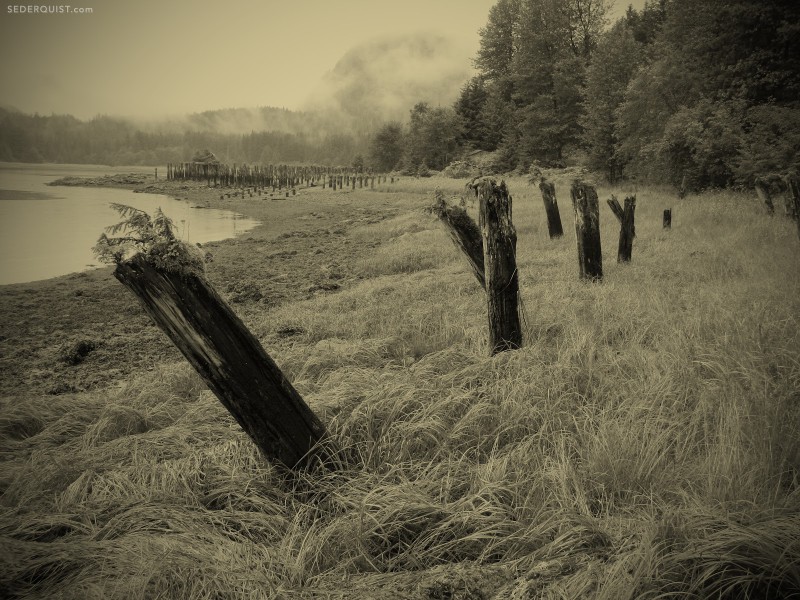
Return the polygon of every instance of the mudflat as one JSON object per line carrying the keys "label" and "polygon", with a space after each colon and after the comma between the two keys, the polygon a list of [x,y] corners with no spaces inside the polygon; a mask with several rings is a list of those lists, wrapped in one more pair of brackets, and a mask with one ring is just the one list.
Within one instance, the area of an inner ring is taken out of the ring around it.
{"label": "mudflat", "polygon": [[[152,177],[132,173],[87,179],[70,177],[66,184],[123,188],[136,192],[159,193],[191,201],[198,209],[213,208],[227,209],[261,221],[259,226],[241,236],[201,246],[207,256],[206,277],[229,302],[246,324],[254,311],[319,294],[334,293],[361,277],[351,267],[355,260],[369,255],[381,240],[353,243],[347,233],[354,227],[377,222],[425,203],[425,194],[389,194],[367,189],[330,191],[319,187],[297,188],[295,195],[281,191],[225,196],[233,191],[216,189],[194,182],[153,181]],[[160,362],[182,360],[174,346],[148,319],[136,300],[114,277],[112,266],[35,282],[0,286],[0,372],[0,395],[36,393],[58,394],[85,391],[108,385],[131,374],[152,369]]]}

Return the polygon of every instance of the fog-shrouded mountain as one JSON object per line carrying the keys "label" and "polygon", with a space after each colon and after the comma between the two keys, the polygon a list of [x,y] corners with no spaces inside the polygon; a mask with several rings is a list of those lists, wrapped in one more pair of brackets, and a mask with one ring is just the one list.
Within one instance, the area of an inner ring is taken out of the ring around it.
{"label": "fog-shrouded mountain", "polygon": [[341,58],[320,84],[307,105],[309,109],[327,114],[339,114],[347,120],[373,123],[389,120],[405,120],[414,104],[421,101],[434,105],[449,105],[455,100],[461,87],[472,74],[469,50],[456,44],[447,37],[434,33],[418,33],[377,39],[355,46]]}
{"label": "fog-shrouded mountain", "polygon": [[472,73],[469,49],[461,47],[440,33],[418,33],[371,40],[349,50],[325,76],[300,111],[265,106],[252,108],[241,107],[210,110],[185,116],[150,120],[144,127],[149,130],[172,131],[184,130],[212,132],[222,134],[245,134],[255,131],[271,131],[287,133],[301,133],[312,136],[324,133],[363,132],[381,122],[391,120],[404,121],[415,103],[425,101],[432,105],[449,105],[456,99],[462,86]]}

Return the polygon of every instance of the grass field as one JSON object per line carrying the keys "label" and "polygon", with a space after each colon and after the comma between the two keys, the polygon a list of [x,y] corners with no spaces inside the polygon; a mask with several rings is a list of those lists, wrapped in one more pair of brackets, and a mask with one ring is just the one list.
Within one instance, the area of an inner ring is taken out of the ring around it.
{"label": "grass field", "polygon": [[[580,283],[567,180],[556,181],[565,237],[551,242],[538,189],[517,178],[507,180],[514,202],[525,341],[522,349],[489,358],[484,294],[435,217],[424,212],[437,186],[456,199],[465,181],[434,179],[409,180],[340,196],[315,190],[322,220],[342,198],[359,217],[342,223],[331,247],[320,234],[270,239],[276,245],[300,244],[286,276],[339,282],[337,290],[283,295],[273,302],[245,295],[233,305],[328,428],[349,461],[339,473],[307,473],[291,480],[267,463],[189,366],[169,351],[154,369],[123,372],[71,393],[49,394],[20,376],[0,400],[0,596],[16,598],[365,598],[480,599],[575,598],[790,598],[800,596],[800,248],[795,227],[788,219],[767,216],[753,193],[710,192],[677,200],[671,190],[638,189],[633,263],[615,263],[618,225],[605,201],[613,191],[620,198],[633,190],[600,188],[605,280],[600,284]],[[226,261],[245,241],[215,244],[209,279],[229,297],[241,292],[240,282],[258,284],[281,259],[258,233],[246,252]],[[318,246],[339,259],[309,266]],[[672,230],[661,229],[662,210],[673,208]],[[75,369],[105,369],[91,356]],[[121,318],[142,319],[132,303]],[[153,348],[169,344],[151,331]],[[261,216],[242,200],[237,210]]]}

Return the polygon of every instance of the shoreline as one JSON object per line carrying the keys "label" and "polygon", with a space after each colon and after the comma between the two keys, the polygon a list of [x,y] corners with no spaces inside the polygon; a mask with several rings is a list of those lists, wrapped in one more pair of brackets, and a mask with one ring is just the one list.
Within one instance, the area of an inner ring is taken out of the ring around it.
{"label": "shoreline", "polygon": [[[109,188],[158,195],[163,195],[176,200],[189,202],[191,208],[200,209],[212,208],[229,211],[247,218],[253,218],[243,210],[234,210],[217,199],[217,205],[211,205],[213,199],[203,197],[203,204],[198,201],[200,187],[190,190],[180,189],[165,180],[153,181],[153,176],[139,173],[120,173],[112,175],[102,175],[95,177],[66,176],[46,183],[48,187],[56,188],[61,186],[68,187]],[[79,274],[114,268],[110,265],[102,265],[47,278],[21,282],[5,283],[0,283],[0,296],[4,290],[17,286],[37,286],[55,283],[64,278],[73,278]],[[252,232],[263,224],[260,220],[256,219],[259,224],[251,229],[231,237],[206,243],[222,243]],[[187,195],[187,191],[192,191],[191,196],[198,196],[193,198]],[[17,194],[30,192],[14,192]]]}
{"label": "shoreline", "polygon": [[[111,187],[166,195],[176,199],[189,201],[200,208],[217,208],[234,212],[259,221],[259,226],[232,238],[205,243],[200,246],[213,257],[206,267],[206,277],[248,326],[255,316],[279,305],[337,291],[363,278],[353,266],[375,248],[352,242],[347,232],[354,227],[374,223],[413,208],[422,202],[409,201],[409,194],[382,194],[375,190],[323,190],[319,187],[297,189],[296,196],[273,195],[219,199],[229,188],[211,188],[200,182],[154,181],[152,176],[120,174],[70,181],[72,186]],[[0,286],[0,312],[8,316],[0,326],[0,396],[77,393],[101,389],[133,375],[155,369],[158,363],[180,361],[182,357],[163,333],[152,324],[133,296],[114,277],[111,265],[46,279]],[[76,356],[75,348],[92,348],[85,356]]]}

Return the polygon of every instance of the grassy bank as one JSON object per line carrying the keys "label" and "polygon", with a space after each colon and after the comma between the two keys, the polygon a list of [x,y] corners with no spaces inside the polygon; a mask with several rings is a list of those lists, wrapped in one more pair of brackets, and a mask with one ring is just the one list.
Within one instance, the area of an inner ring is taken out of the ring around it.
{"label": "grassy bank", "polygon": [[[410,179],[374,192],[304,192],[295,200],[238,201],[230,207],[265,222],[246,238],[212,244],[209,274],[346,451],[350,466],[336,475],[313,473],[291,482],[266,463],[202,382],[147,322],[108,271],[4,290],[2,302],[29,303],[27,340],[6,332],[2,343],[29,349],[4,380],[0,427],[2,501],[0,592],[24,598],[525,598],[790,597],[800,593],[800,273],[800,247],[792,223],[765,215],[756,198],[724,192],[678,199],[658,190],[639,190],[633,263],[615,264],[617,224],[608,207],[601,206],[606,279],[601,285],[579,283],[566,182],[557,186],[567,236],[550,242],[538,189],[512,178],[525,330],[524,348],[489,358],[483,292],[433,217],[422,212],[435,185],[456,196],[463,181]],[[39,304],[77,282],[92,290],[93,307],[75,315],[75,336],[91,327],[99,345],[77,366],[58,361],[52,333],[62,308],[43,311]],[[198,188],[183,190],[201,202],[219,203],[218,195]],[[72,393],[47,394],[48,386],[75,380]],[[661,229],[661,211],[673,208],[673,230]],[[106,367],[140,352],[144,362]],[[85,380],[69,379],[70,369],[85,371]]]}

